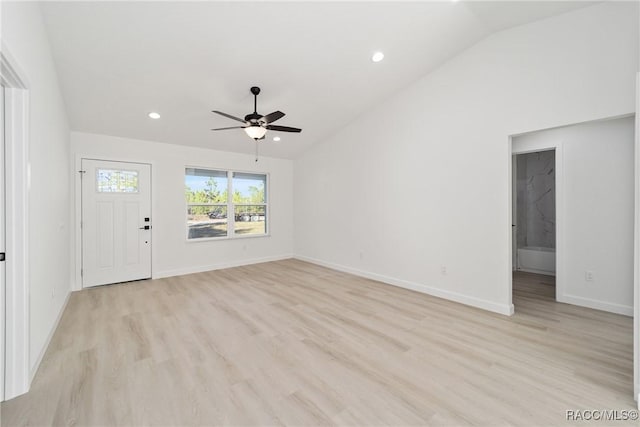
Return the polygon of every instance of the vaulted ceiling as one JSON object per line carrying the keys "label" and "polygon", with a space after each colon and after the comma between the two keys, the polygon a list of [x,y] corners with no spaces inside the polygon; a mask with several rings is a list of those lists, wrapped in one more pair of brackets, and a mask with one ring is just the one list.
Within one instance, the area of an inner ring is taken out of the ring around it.
{"label": "vaulted ceiling", "polygon": [[[255,84],[263,89],[258,101],[258,111],[263,114],[279,109],[287,115],[276,123],[304,128],[302,134],[282,134],[270,131],[262,144],[262,155],[293,159],[311,145],[328,137],[353,120],[462,51],[495,32],[588,5],[592,2],[259,2],[45,2],[41,5],[72,130],[247,153],[254,151],[253,141],[240,130],[212,132],[213,127],[233,126],[238,123],[210,113],[214,108],[242,117],[252,111],[252,96],[248,89]],[[371,61],[372,52],[384,51],[385,59],[377,64]],[[154,121],[146,115],[153,110],[160,113],[162,118]],[[282,138],[278,143],[271,140],[276,134]],[[370,116],[375,122],[386,118]]]}

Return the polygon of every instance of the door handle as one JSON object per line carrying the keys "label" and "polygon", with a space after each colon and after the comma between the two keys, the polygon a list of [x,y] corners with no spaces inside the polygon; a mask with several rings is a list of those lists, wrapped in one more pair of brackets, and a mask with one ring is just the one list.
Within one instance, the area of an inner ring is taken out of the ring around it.
{"label": "door handle", "polygon": [[142,227],[139,227],[140,230],[148,230],[152,227],[148,225],[146,225]]}

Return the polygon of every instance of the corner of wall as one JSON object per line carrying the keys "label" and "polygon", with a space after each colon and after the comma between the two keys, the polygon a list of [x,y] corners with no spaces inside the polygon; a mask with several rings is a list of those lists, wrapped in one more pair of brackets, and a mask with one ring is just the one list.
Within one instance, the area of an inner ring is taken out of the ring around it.
{"label": "corner of wall", "polygon": [[46,339],[45,343],[42,347],[37,356],[34,362],[30,367],[29,380],[30,384],[33,380],[38,370],[54,335],[56,331],[68,304],[71,294],[70,290],[66,295],[61,307],[58,313],[51,329]]}

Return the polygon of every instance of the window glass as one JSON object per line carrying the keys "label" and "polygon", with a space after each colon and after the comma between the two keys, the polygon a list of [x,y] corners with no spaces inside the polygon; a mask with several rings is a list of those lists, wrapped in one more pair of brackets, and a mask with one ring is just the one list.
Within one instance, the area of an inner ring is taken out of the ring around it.
{"label": "window glass", "polygon": [[185,196],[187,203],[187,239],[226,237],[228,234],[227,219],[228,179],[226,171],[222,171],[187,168],[185,172]]}
{"label": "window glass", "polygon": [[227,206],[195,205],[189,205],[187,208],[188,239],[224,237],[228,236],[227,217]]}
{"label": "window glass", "polygon": [[138,193],[138,171],[103,169],[97,169],[97,175],[96,179],[98,192],[129,193]]}
{"label": "window glass", "polygon": [[247,235],[266,234],[266,175],[234,172],[232,185],[234,190],[233,195],[234,210],[235,214],[234,229],[234,233],[238,235]]}
{"label": "window glass", "polygon": [[239,235],[266,234],[266,205],[236,205],[235,210],[234,232]]}
{"label": "window glass", "polygon": [[266,175],[250,174],[233,172],[234,203],[258,203],[262,204],[266,203],[266,196],[265,192],[266,188]]}
{"label": "window glass", "polygon": [[248,235],[267,235],[267,174],[242,173],[227,171],[192,168],[185,168],[185,197],[187,204],[187,238],[192,239],[238,237]]}
{"label": "window glass", "polygon": [[197,169],[186,169],[185,182],[185,196],[188,203],[227,203],[228,193],[228,180],[226,171],[221,171]]}

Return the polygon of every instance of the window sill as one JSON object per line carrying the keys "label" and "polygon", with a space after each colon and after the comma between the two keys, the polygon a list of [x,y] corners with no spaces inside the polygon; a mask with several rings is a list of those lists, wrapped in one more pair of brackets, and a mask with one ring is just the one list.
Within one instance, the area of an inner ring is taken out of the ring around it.
{"label": "window sill", "polygon": [[189,239],[185,239],[187,243],[198,243],[202,242],[223,241],[229,241],[247,239],[259,238],[263,238],[270,237],[270,234],[261,234],[259,235],[243,235],[237,236],[215,237],[205,238]]}

